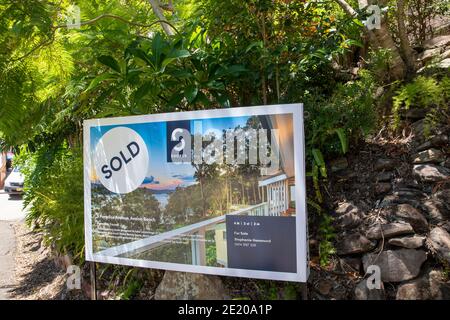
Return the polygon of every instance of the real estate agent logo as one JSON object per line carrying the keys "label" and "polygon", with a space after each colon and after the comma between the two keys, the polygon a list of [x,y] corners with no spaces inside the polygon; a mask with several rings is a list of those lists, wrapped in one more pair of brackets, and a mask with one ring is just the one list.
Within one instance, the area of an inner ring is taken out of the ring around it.
{"label": "real estate agent logo", "polygon": [[115,127],[104,134],[98,143],[95,150],[94,161],[97,176],[101,183],[109,190],[115,193],[125,194],[134,190],[140,186],[144,180],[147,172],[149,157],[147,146],[141,136],[135,131],[126,127]]}

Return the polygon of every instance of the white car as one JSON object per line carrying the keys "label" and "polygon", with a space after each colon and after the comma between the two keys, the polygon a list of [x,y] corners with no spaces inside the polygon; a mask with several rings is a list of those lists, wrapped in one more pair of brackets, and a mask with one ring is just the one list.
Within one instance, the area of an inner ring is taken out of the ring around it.
{"label": "white car", "polygon": [[10,195],[18,194],[22,194],[23,192],[24,181],[24,177],[23,175],[18,168],[14,168],[10,175],[6,178],[5,182],[4,191]]}

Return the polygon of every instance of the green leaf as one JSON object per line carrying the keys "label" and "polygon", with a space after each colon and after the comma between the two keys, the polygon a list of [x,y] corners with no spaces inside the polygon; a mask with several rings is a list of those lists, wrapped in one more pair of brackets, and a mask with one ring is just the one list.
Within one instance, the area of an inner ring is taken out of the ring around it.
{"label": "green leaf", "polygon": [[225,107],[227,108],[231,106],[230,101],[228,95],[220,93],[213,93],[213,95],[216,99],[219,104],[223,107]]}
{"label": "green leaf", "polygon": [[361,27],[364,27],[364,24],[359,19],[355,18],[352,20],[356,25],[357,25]]}
{"label": "green leaf", "polygon": [[343,154],[346,154],[348,151],[348,147],[349,145],[347,136],[343,128],[339,128],[335,130],[340,140],[341,145]]}
{"label": "green leaf", "polygon": [[199,90],[196,98],[196,102],[200,103],[207,107],[210,106],[211,102],[210,101],[204,93],[200,91]]}
{"label": "green leaf", "polygon": [[247,70],[244,66],[240,65],[233,65],[227,68],[225,67],[223,68],[219,68],[216,73],[214,77],[214,79],[217,79],[225,76],[229,76],[230,75],[235,77],[240,75],[242,73],[247,71]]}
{"label": "green leaf", "polygon": [[191,55],[189,51],[184,49],[180,49],[182,50],[174,50],[166,57],[169,58],[176,58],[174,59],[189,57]]}
{"label": "green leaf", "polygon": [[346,41],[345,39],[345,43],[349,46],[352,46],[363,47],[363,44],[359,41],[351,39],[347,39]]}
{"label": "green leaf", "polygon": [[172,76],[177,79],[188,79],[193,77],[194,76],[191,70],[185,69],[176,69],[178,70],[173,70],[171,73]]}
{"label": "green leaf", "polygon": [[321,175],[325,178],[327,178],[327,172],[324,159],[322,152],[318,149],[313,149],[312,151],[315,163],[320,171]]}
{"label": "green leaf", "polygon": [[172,51],[163,61],[161,65],[161,72],[164,72],[166,66],[176,59],[188,57],[190,56],[190,52],[187,50],[174,50],[176,51]]}
{"label": "green leaf", "polygon": [[152,44],[152,54],[154,59],[155,65],[158,68],[156,69],[161,69],[160,65],[161,61],[161,57],[164,45],[164,41],[160,33],[156,33],[156,34],[153,39]]}
{"label": "green leaf", "polygon": [[117,78],[118,77],[114,74],[110,73],[104,73],[94,78],[91,82],[86,91],[89,91],[95,88],[102,82],[106,80],[113,79]]}
{"label": "green leaf", "polygon": [[135,93],[134,95],[134,99],[135,103],[137,103],[146,95],[150,92],[152,92],[156,89],[152,82],[148,81],[141,86],[139,88]]}
{"label": "green leaf", "polygon": [[318,149],[314,148],[312,151],[315,163],[319,166],[325,166],[325,163],[324,158],[322,152]]}
{"label": "green leaf", "polygon": [[252,48],[257,47],[262,48],[263,46],[263,42],[261,41],[257,41],[252,43],[245,49],[245,53],[248,53]]}
{"label": "green leaf", "polygon": [[169,100],[167,104],[167,107],[173,107],[178,105],[182,100],[184,96],[183,94],[176,92],[178,93],[173,94],[173,95]]}
{"label": "green leaf", "polygon": [[154,68],[155,68],[153,63],[146,53],[142,50],[137,48],[132,48],[128,50],[131,55],[138,58],[142,60],[148,65],[152,66],[154,70]]}
{"label": "green leaf", "polygon": [[121,70],[118,62],[111,56],[101,55],[103,56],[98,57],[99,62],[109,67],[120,74]]}
{"label": "green leaf", "polygon": [[319,167],[320,171],[320,172],[323,178],[327,178],[327,170],[325,166],[321,166]]}
{"label": "green leaf", "polygon": [[197,96],[198,92],[198,88],[195,86],[188,86],[184,91],[184,95],[189,103],[193,102]]}

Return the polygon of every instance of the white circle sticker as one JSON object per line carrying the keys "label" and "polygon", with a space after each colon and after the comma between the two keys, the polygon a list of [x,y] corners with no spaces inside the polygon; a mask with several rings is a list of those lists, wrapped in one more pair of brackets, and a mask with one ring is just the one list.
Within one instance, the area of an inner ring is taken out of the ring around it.
{"label": "white circle sticker", "polygon": [[109,190],[115,193],[123,194],[131,192],[140,186],[145,179],[148,168],[149,156],[146,144],[140,135],[135,131],[126,127],[115,127],[104,134],[97,144],[93,161],[94,161],[97,176],[101,183]]}

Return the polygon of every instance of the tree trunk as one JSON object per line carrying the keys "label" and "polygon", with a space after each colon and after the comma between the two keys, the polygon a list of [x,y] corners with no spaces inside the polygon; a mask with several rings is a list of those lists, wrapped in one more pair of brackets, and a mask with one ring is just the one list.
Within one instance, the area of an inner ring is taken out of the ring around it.
{"label": "tree trunk", "polygon": [[[163,13],[159,3],[159,0],[148,0],[152,7],[154,13],[160,21],[167,21]],[[163,22],[160,22],[161,26],[166,34],[169,36],[175,35],[174,34],[174,32],[171,27],[167,24]]]}
{"label": "tree trunk", "polygon": [[408,68],[408,71],[413,72],[415,69],[415,61],[414,52],[410,44],[405,23],[406,16],[405,15],[405,0],[397,0],[397,16],[398,34],[400,41],[401,48],[402,54]]}
{"label": "tree trunk", "polygon": [[[381,19],[380,29],[367,30],[369,37],[370,46],[373,48],[381,48],[390,50],[392,59],[391,60],[391,67],[389,73],[392,80],[396,80],[401,79],[405,76],[406,72],[406,65],[400,54],[390,33],[387,23],[385,19]],[[358,17],[358,13],[344,0],[335,0],[347,14],[353,17]],[[361,0],[361,5],[364,5],[365,1]]]}
{"label": "tree trunk", "polygon": [[[373,34],[376,39],[378,43],[379,48],[388,49],[391,54],[390,68],[389,73],[392,80],[398,80],[403,78],[406,74],[406,65],[400,54],[399,50],[397,48],[386,23],[382,21],[380,29],[375,29],[368,32]],[[372,40],[372,37],[368,38]]]}

